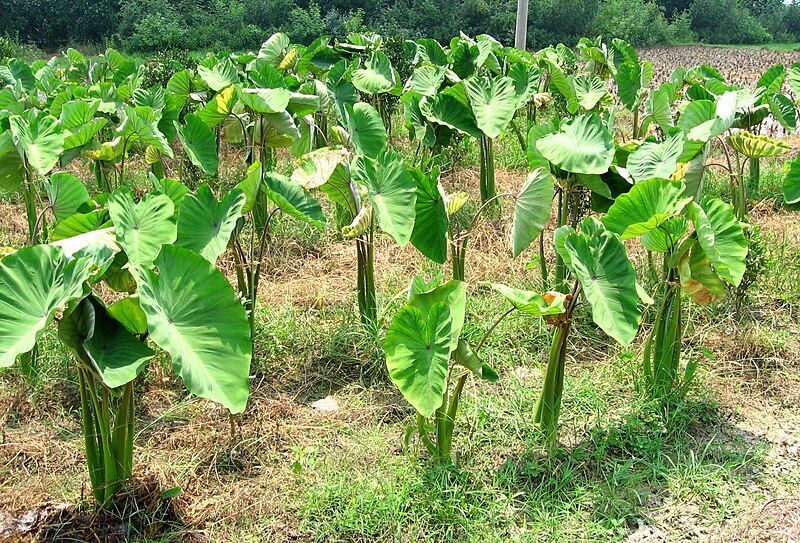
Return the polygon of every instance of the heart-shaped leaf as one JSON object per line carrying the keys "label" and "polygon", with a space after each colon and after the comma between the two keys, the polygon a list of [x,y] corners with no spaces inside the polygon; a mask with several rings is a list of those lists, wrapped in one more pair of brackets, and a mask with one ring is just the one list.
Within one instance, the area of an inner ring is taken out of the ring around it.
{"label": "heart-shaped leaf", "polygon": [[452,317],[446,303],[439,302],[433,306],[426,317],[418,308],[406,305],[398,311],[387,330],[385,343],[386,361],[390,377],[406,399],[422,416],[428,418],[442,405],[446,388],[451,348]]}
{"label": "heart-shaped leaf", "polygon": [[246,199],[244,193],[238,189],[233,189],[224,196],[221,201],[215,199],[209,186],[205,184],[200,186],[195,194],[188,194],[183,198],[180,212],[178,216],[176,245],[187,248],[198,253],[213,264],[226,249],[231,235],[235,229],[237,220],[242,216],[242,210]]}
{"label": "heart-shaped leaf", "polygon": [[676,170],[678,161],[683,152],[685,137],[682,132],[678,132],[662,143],[646,142],[630,153],[627,162],[628,173],[638,182],[654,178],[670,178]]}
{"label": "heart-shaped leaf", "polygon": [[683,183],[660,179],[651,179],[634,185],[629,192],[619,195],[602,220],[606,228],[620,235],[623,240],[640,236],[653,230],[673,217],[680,214],[692,198],[684,195],[685,187]]}
{"label": "heart-shaped leaf", "polygon": [[249,392],[248,378],[252,353],[249,323],[244,309],[231,285],[222,273],[200,255],[188,249],[165,245],[154,262],[158,272],[147,269],[137,275],[139,303],[146,316],[151,339],[171,355],[174,370],[181,376],[187,389],[194,394],[218,402],[234,413],[241,413],[246,405]]}
{"label": "heart-shaped leaf", "polygon": [[190,113],[185,116],[183,125],[174,122],[175,127],[184,150],[192,163],[208,175],[216,175],[219,164],[216,137],[213,131],[196,115]]}
{"label": "heart-shaped leaf", "polygon": [[639,305],[640,298],[637,290],[635,269],[628,258],[624,245],[616,235],[605,229],[599,221],[592,216],[582,221],[580,233],[568,226],[563,226],[556,231],[556,248],[569,268],[580,282],[584,294],[591,307],[593,320],[607,334],[623,345],[627,345],[635,338],[642,315]]}
{"label": "heart-shaped leaf", "polygon": [[569,172],[585,174],[602,174],[608,171],[614,157],[614,147],[611,135],[599,116],[593,113],[576,117],[572,122],[562,125],[561,131],[541,138],[535,144],[545,158],[560,168]]}
{"label": "heart-shaped leaf", "polygon": [[416,200],[416,189],[415,182],[405,166],[401,155],[394,150],[386,149],[374,160],[361,156],[357,157],[353,165],[353,177],[367,186],[369,199],[374,209],[378,225],[401,245],[409,242],[414,226],[414,215]]}
{"label": "heart-shaped leaf", "polygon": [[89,195],[87,189],[79,179],[70,173],[54,173],[44,187],[57,222],[60,222],[77,212],[79,208],[89,201]]}
{"label": "heart-shaped leaf", "polygon": [[123,249],[132,265],[142,267],[149,267],[161,250],[161,246],[175,242],[177,232],[176,226],[173,221],[174,205],[168,196],[161,194],[148,194],[138,203],[134,202],[133,195],[127,187],[122,187],[113,193],[108,202],[108,210],[116,229],[117,241]]}
{"label": "heart-shaped leaf", "polygon": [[417,169],[410,170],[416,185],[415,219],[411,239],[412,244],[426,256],[435,262],[442,264],[447,260],[447,235],[449,224],[449,219],[445,204],[445,199],[439,186],[439,172],[435,169],[430,177]]}
{"label": "heart-shaped leaf", "polygon": [[83,285],[90,273],[89,258],[68,259],[60,248],[47,245],[39,245],[20,249],[0,260],[0,368],[12,366],[19,355],[29,352],[57,312],[71,301],[84,296]]}

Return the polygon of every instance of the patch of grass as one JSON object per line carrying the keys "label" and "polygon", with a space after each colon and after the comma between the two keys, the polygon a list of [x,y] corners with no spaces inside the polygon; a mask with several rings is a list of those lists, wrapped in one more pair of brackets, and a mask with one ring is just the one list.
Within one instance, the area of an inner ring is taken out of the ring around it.
{"label": "patch of grass", "polygon": [[759,50],[782,51],[796,51],[800,50],[800,43],[769,43],[765,44],[749,45],[736,44],[732,45],[720,44],[697,44],[697,45],[706,47],[717,48],[723,48],[745,50]]}

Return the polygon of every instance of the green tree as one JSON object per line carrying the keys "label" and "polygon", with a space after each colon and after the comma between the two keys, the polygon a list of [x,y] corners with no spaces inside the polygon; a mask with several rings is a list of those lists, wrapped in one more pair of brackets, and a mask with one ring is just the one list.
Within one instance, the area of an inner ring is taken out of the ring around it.
{"label": "green tree", "polygon": [[695,0],[690,9],[693,27],[701,41],[708,43],[739,44],[757,44],[771,41],[772,37],[756,18],[745,7],[740,0]]}

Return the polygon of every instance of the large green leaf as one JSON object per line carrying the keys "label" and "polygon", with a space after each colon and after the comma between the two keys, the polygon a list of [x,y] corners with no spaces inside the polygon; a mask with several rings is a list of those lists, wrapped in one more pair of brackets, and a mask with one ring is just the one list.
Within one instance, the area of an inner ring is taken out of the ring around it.
{"label": "large green leaf", "polygon": [[649,84],[647,77],[648,73],[652,78],[652,65],[649,66],[649,73],[646,69],[643,74],[643,64],[631,62],[625,62],[617,67],[617,71],[615,78],[618,88],[619,99],[627,109],[632,110],[638,106],[643,85]]}
{"label": "large green leaf", "polygon": [[439,302],[425,315],[418,308],[408,305],[398,311],[387,330],[385,344],[386,360],[389,376],[409,403],[423,416],[428,418],[442,405],[447,384],[447,379],[451,349],[452,319],[450,311],[445,303]]}
{"label": "large green leaf", "polygon": [[595,76],[590,78],[583,76],[576,76],[573,81],[574,86],[577,99],[580,106],[587,111],[592,109],[608,95],[605,82],[599,77]]}
{"label": "large green leaf", "polygon": [[623,240],[640,236],[654,230],[673,217],[680,214],[688,203],[692,201],[692,197],[684,194],[685,188],[684,183],[655,178],[634,185],[629,192],[619,195],[602,220],[606,228],[620,235]]}
{"label": "large green leaf", "polygon": [[124,120],[118,131],[119,135],[128,149],[127,144],[137,141],[153,146],[161,153],[171,158],[174,156],[171,148],[165,136],[158,128],[158,123],[160,120],[160,113],[156,112],[148,106],[141,106],[133,107],[126,105],[124,109]]}
{"label": "large green leaf", "polygon": [[447,236],[449,221],[444,196],[439,186],[439,172],[435,169],[430,177],[416,168],[410,171],[416,185],[415,221],[411,237],[412,244],[426,256],[435,262],[442,264],[447,260]]}
{"label": "large green leaf", "polygon": [[748,250],[747,240],[740,224],[734,214],[733,207],[716,197],[708,195],[701,200],[700,204],[693,203],[688,209],[697,234],[697,240],[713,266],[716,273],[731,285],[738,286],[744,274],[746,265],[745,261]]}
{"label": "large green leaf", "polygon": [[288,89],[280,88],[274,88],[270,89],[240,89],[238,96],[244,105],[256,113],[263,114],[280,113],[285,111],[292,97],[291,93]]}
{"label": "large green leaf", "polygon": [[556,248],[580,283],[585,297],[591,306],[593,321],[610,336],[622,344],[627,345],[636,337],[642,313],[639,307],[639,296],[636,284],[636,272],[628,257],[624,246],[616,235],[603,228],[602,224],[592,216],[582,221],[580,234],[567,225],[559,228],[556,233]]}
{"label": "large green leaf", "polygon": [[225,60],[209,68],[202,65],[197,66],[198,75],[209,88],[216,92],[220,91],[239,81],[238,74],[234,65],[229,61]]}
{"label": "large green leaf", "polygon": [[108,202],[108,210],[116,229],[117,241],[126,253],[131,264],[135,266],[149,267],[160,251],[162,245],[172,243],[176,240],[177,230],[173,219],[175,206],[168,196],[161,194],[148,194],[139,203],[135,203],[131,191],[123,186],[112,194]]}
{"label": "large green leaf", "polygon": [[65,136],[64,149],[68,150],[82,146],[88,143],[108,122],[106,118],[96,118],[95,116],[100,104],[99,100],[86,101],[86,100],[67,102],[63,104],[60,115],[60,122]]}
{"label": "large green leaf", "polygon": [[249,392],[248,378],[252,353],[250,329],[245,311],[232,287],[222,273],[200,255],[188,249],[166,245],[155,260],[157,272],[147,269],[137,276],[140,306],[146,315],[151,339],[171,355],[174,369],[180,375],[189,391],[199,396],[221,403],[233,413],[240,413],[245,409]]}
{"label": "large green leaf", "polygon": [[380,115],[376,109],[367,103],[359,102],[352,106],[346,103],[345,108],[347,114],[347,128],[354,147],[357,153],[372,158],[377,157],[387,146],[388,137]]}
{"label": "large green leaf", "polygon": [[324,228],[326,220],[319,201],[310,194],[299,184],[287,177],[273,172],[267,172],[264,177],[262,188],[272,202],[279,207],[283,213],[308,223],[320,229]]}
{"label": "large green leaf", "polygon": [[365,63],[365,67],[354,71],[352,75],[352,84],[360,91],[369,94],[375,94],[388,92],[395,86],[394,73],[389,58],[381,51],[375,51],[372,55]]}
{"label": "large green leaf", "polygon": [[142,310],[137,296],[127,296],[115,302],[107,307],[108,313],[128,330],[133,333],[139,335],[147,333],[147,321],[146,316]]}
{"label": "large green leaf", "polygon": [[242,211],[246,198],[244,193],[238,189],[233,189],[224,196],[221,201],[215,199],[209,186],[204,184],[197,189],[196,194],[188,194],[183,198],[178,216],[176,245],[190,249],[198,253],[213,264],[226,249],[231,235],[235,229],[237,220],[242,216]]}
{"label": "large green leaf", "polygon": [[442,84],[444,80],[446,72],[444,68],[436,66],[426,65],[422,65],[415,68],[407,84],[407,88],[423,96],[435,96]]}
{"label": "large green leaf", "polygon": [[21,249],[0,259],[0,368],[12,366],[19,355],[29,352],[57,312],[69,302],[84,295],[83,284],[88,279],[90,271],[86,258],[68,260],[61,249],[53,246],[41,245]]}
{"label": "large green leaf", "polygon": [[64,134],[59,125],[58,120],[51,116],[44,114],[35,115],[34,110],[28,110],[23,116],[13,115],[8,120],[12,137],[17,146],[22,149],[29,164],[41,174],[46,174],[56,165],[60,156],[64,149]]}
{"label": "large green leaf", "polygon": [[76,213],[67,217],[57,224],[51,233],[51,241],[57,241],[88,233],[94,231],[110,226],[108,211],[101,210],[85,213]]}
{"label": "large green leaf", "polygon": [[77,212],[79,208],[89,201],[89,195],[87,189],[79,179],[72,174],[61,172],[52,175],[44,187],[51,207],[56,219],[56,222],[60,222]]}
{"label": "large green leaf", "polygon": [[179,138],[190,161],[207,174],[216,175],[219,164],[219,159],[217,153],[217,147],[216,136],[209,126],[204,123],[197,115],[187,114],[184,119],[185,124],[174,123]]}
{"label": "large green leaf", "polygon": [[362,156],[356,158],[353,165],[353,177],[361,182],[367,187],[369,199],[375,211],[378,225],[401,245],[409,242],[414,226],[414,218],[416,199],[416,188],[415,181],[406,168],[401,155],[392,149],[385,149],[375,160]]}
{"label": "large green leaf", "polygon": [[507,77],[492,78],[488,77],[471,77],[464,81],[466,89],[478,128],[488,137],[493,139],[500,135],[506,128],[512,119],[516,110],[517,98],[513,80]]}
{"label": "large green leaf", "polygon": [[688,139],[696,141],[706,142],[721,134],[730,127],[733,119],[727,120],[717,116],[717,107],[715,103],[709,100],[696,100],[688,103],[682,111],[678,120],[678,125],[686,134]]}
{"label": "large green leaf", "polygon": [[461,133],[477,138],[481,138],[481,132],[477,125],[477,122],[471,109],[451,94],[439,94],[434,97],[423,97],[419,103],[420,110],[424,117],[431,122],[439,124],[455,130]]}
{"label": "large green leaf", "polygon": [[671,108],[675,93],[669,83],[665,83],[660,87],[652,92],[648,98],[645,109],[645,116],[643,119],[642,131],[645,131],[651,122],[653,122],[666,132],[674,126]]}
{"label": "large green leaf", "polygon": [[638,182],[654,178],[669,178],[676,171],[678,160],[681,156],[683,151],[685,138],[682,132],[677,133],[662,143],[646,142],[630,153],[627,162],[628,173]]}
{"label": "large green leaf", "polygon": [[230,86],[218,93],[200,109],[197,115],[207,126],[212,127],[227,119],[232,113],[237,97],[235,86]]}
{"label": "large green leaf", "polygon": [[784,199],[787,204],[795,204],[800,202],[800,156],[798,156],[790,163],[786,165],[786,173],[783,184],[783,195]]}
{"label": "large green leaf", "polygon": [[286,34],[278,32],[274,34],[263,43],[258,54],[258,59],[262,60],[270,64],[276,66],[281,63],[285,56],[288,48],[291,44],[290,38]]}
{"label": "large green leaf", "polygon": [[576,117],[573,121],[563,124],[560,132],[543,137],[536,142],[536,146],[545,158],[560,168],[569,172],[585,174],[604,174],[609,168],[614,158],[614,149],[612,137],[605,125],[598,115],[593,113]]}
{"label": "large green leaf", "polygon": [[433,288],[429,288],[420,277],[413,277],[409,292],[408,305],[415,307],[422,312],[423,318],[427,319],[437,304],[443,303],[449,308],[452,319],[450,351],[455,350],[464,324],[466,313],[466,298],[467,286],[463,281],[451,280]]}
{"label": "large green leaf", "polygon": [[515,198],[514,205],[514,215],[512,231],[512,254],[515,258],[532,242],[541,234],[551,213],[554,190],[553,176],[546,170],[538,168],[529,174],[527,179],[520,192]]}
{"label": "large green leaf", "polygon": [[36,79],[30,67],[23,60],[12,58],[4,65],[0,64],[0,81],[4,86],[8,85],[23,90],[28,93],[33,93],[36,85]]}

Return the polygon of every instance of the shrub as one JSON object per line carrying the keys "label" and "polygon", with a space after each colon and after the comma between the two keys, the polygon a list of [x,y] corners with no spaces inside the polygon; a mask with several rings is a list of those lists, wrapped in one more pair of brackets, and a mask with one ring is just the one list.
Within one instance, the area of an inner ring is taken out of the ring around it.
{"label": "shrub", "polygon": [[795,2],[787,6],[784,15],[784,21],[786,33],[790,37],[791,41],[800,41],[800,3]]}
{"label": "shrub", "polygon": [[20,56],[21,47],[16,41],[8,37],[0,36],[0,61],[1,61],[7,58],[16,57]]}
{"label": "shrub", "polygon": [[607,0],[601,5],[594,22],[594,34],[603,36],[608,39],[613,38],[620,38],[636,46],[646,46],[667,43],[671,37],[671,31],[664,16],[662,8],[649,0]]}
{"label": "shrub", "polygon": [[692,21],[688,11],[683,11],[675,16],[669,25],[670,43],[677,44],[681,44],[692,43],[696,41],[697,37],[692,27]]}
{"label": "shrub", "polygon": [[288,34],[292,41],[307,44],[326,32],[326,25],[321,13],[319,5],[312,2],[307,8],[297,7],[290,12],[288,25],[284,27],[284,31]]}

